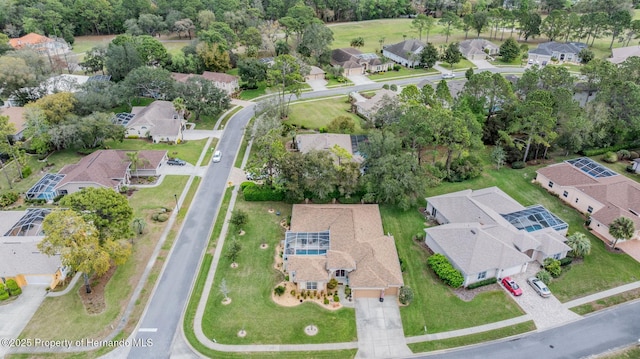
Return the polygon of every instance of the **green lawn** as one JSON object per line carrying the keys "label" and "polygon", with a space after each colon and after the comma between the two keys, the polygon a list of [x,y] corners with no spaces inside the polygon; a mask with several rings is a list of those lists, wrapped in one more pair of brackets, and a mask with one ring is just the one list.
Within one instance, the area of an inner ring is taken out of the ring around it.
{"label": "green lawn", "polygon": [[[71,292],[61,297],[47,297],[34,315],[21,334],[21,338],[65,339],[98,338],[110,332],[110,325],[114,325],[133,290],[135,283],[130,279],[142,271],[147,264],[143,252],[149,251],[155,243],[152,239],[152,233],[157,233],[163,225],[153,225],[145,215],[161,207],[173,208],[175,204],[174,193],[180,193],[186,184],[188,178],[184,176],[166,176],[162,184],[157,187],[140,189],[134,193],[130,200],[135,217],[145,217],[148,224],[145,235],[136,239],[133,248],[134,252],[126,263],[118,267],[105,288],[105,297],[106,307],[102,313],[92,315],[87,313],[77,292],[83,281],[78,282]],[[60,313],[64,313],[64,320],[60,320]]]}
{"label": "green lawn", "polygon": [[182,49],[183,48],[191,43],[191,40],[187,39],[177,40],[179,39],[172,40],[169,42],[165,41],[161,41],[162,45],[168,50],[166,51],[172,55],[174,55],[180,53]]}
{"label": "green lawn", "polygon": [[[27,164],[32,170],[32,174],[24,179],[19,179],[19,172],[13,162],[8,163],[4,169],[0,171],[0,191],[7,191],[11,190],[21,193],[25,192],[30,188],[41,178],[44,173],[40,173],[47,163],[53,166],[46,171],[50,173],[57,173],[60,169],[66,165],[75,163],[81,159],[82,155],[78,154],[75,150],[67,149],[68,150],[57,151],[52,154],[44,161],[38,161],[37,156],[33,155],[29,155]],[[7,171],[7,175],[11,178],[18,180],[12,183],[12,189],[7,181],[4,171]]]}
{"label": "green lawn", "polygon": [[199,158],[207,139],[185,141],[179,144],[159,143],[155,144],[147,140],[141,139],[126,139],[122,142],[112,141],[107,141],[104,148],[128,150],[168,150],[168,157],[177,157],[186,161],[192,164],[195,164]]}
{"label": "green lawn", "polygon": [[[459,70],[472,68],[476,68],[476,66],[471,62],[470,61],[463,58],[459,63],[453,64],[453,70]],[[441,63],[440,67],[441,66],[446,69],[451,69],[450,65],[446,63]]]}
{"label": "green lawn", "polygon": [[376,81],[380,81],[398,77],[413,77],[422,76],[430,74],[438,73],[438,71],[433,69],[428,69],[420,68],[412,69],[403,67],[398,71],[389,71],[381,73],[372,74],[368,75],[369,79]]}
{"label": "green lawn", "polygon": [[[483,174],[479,178],[459,183],[444,183],[437,187],[429,189],[427,195],[432,196],[467,189],[478,189],[493,186],[497,186],[521,204],[525,206],[536,204],[541,204],[569,224],[569,234],[578,231],[585,233],[592,243],[592,253],[584,259],[582,263],[572,264],[569,270],[559,278],[552,281],[549,287],[554,294],[560,301],[564,302],[635,281],[640,280],[640,264],[625,254],[611,253],[604,248],[604,243],[591,234],[584,226],[585,218],[577,211],[549,193],[539,185],[531,183],[535,176],[535,171],[544,165],[529,166],[521,170],[515,170],[505,167],[499,170],[487,165]],[[489,149],[481,153],[487,162]],[[557,158],[557,162],[566,158]]]}
{"label": "green lawn", "polygon": [[493,330],[476,334],[446,339],[410,344],[407,346],[415,353],[428,352],[430,351],[441,350],[490,341],[528,332],[532,331],[536,329],[535,325],[533,321],[526,322],[507,327]]}
{"label": "green lawn", "polygon": [[412,336],[425,334],[424,327],[427,326],[427,333],[435,333],[476,326],[520,316],[524,314],[518,306],[505,291],[499,290],[482,293],[469,302],[464,302],[451,292],[450,287],[444,285],[426,265],[428,254],[420,244],[411,238],[415,235],[424,233],[424,217],[416,210],[402,211],[392,206],[380,206],[385,233],[394,235],[399,256],[407,266],[404,275],[405,284],[414,290],[414,300],[409,306],[400,308],[405,335]]}
{"label": "green lawn", "polygon": [[355,133],[362,133],[366,132],[362,127],[362,119],[350,111],[351,105],[346,102],[347,96],[341,96],[320,100],[308,101],[292,103],[290,107],[289,119],[284,123],[292,124],[309,129],[313,129],[317,130],[328,125],[333,119],[339,116],[346,116],[352,118],[355,124]]}
{"label": "green lawn", "polygon": [[240,99],[245,100],[251,100],[260,96],[267,94],[266,90],[267,86],[266,82],[259,82],[258,84],[258,88],[256,89],[250,89],[242,90],[239,95]]}
{"label": "green lawn", "polygon": [[327,87],[344,87],[353,86],[353,84],[351,81],[347,80],[344,82],[340,82],[335,78],[334,78],[331,76],[329,76],[329,78],[325,80],[327,80]]}
{"label": "green lawn", "polygon": [[[235,206],[250,213],[249,222],[244,228],[246,234],[240,237],[236,236],[242,245],[237,269],[230,268],[231,261],[225,257],[221,258],[203,320],[203,329],[208,338],[227,344],[287,344],[320,343],[354,341],[356,337],[355,312],[351,309],[342,308],[336,311],[327,310],[313,303],[306,303],[296,307],[282,307],[274,303],[270,297],[275,285],[284,279],[282,274],[273,268],[275,247],[283,237],[284,231],[278,222],[291,214],[291,204],[260,202],[245,202],[240,198]],[[223,297],[218,289],[222,279],[226,279],[232,301],[229,305],[221,305]],[[310,337],[304,334],[304,327],[311,324],[318,326],[319,330],[318,335]],[[239,338],[236,333],[243,328],[248,332],[247,338]],[[281,217],[268,212],[269,207],[281,212]],[[268,249],[262,251],[259,247],[263,240],[269,245]],[[231,234],[224,243],[227,248],[235,235]]]}

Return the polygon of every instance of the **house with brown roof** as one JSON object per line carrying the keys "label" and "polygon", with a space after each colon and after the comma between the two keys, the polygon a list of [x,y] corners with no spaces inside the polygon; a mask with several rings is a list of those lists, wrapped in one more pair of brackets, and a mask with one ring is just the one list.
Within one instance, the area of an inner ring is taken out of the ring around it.
{"label": "house with brown roof", "polygon": [[309,68],[309,72],[310,73],[305,76],[305,81],[320,80],[324,80],[325,78],[326,72],[320,68],[316,66],[310,66]]}
{"label": "house with brown roof", "polygon": [[[317,134],[299,134],[295,136],[295,144],[298,151],[302,153],[307,153],[313,150],[326,151],[330,151],[336,146],[337,146],[345,150],[352,156],[351,160],[358,163],[362,163],[364,160],[358,151],[358,136],[354,136],[346,134],[324,133],[319,133]],[[334,155],[336,163],[338,160],[337,156]]]}
{"label": "house with brown roof", "polygon": [[176,110],[172,102],[159,100],[153,102],[145,107],[132,108],[133,117],[126,126],[125,138],[150,138],[154,143],[165,142],[169,142],[178,143],[182,141],[186,122]]}
{"label": "house with brown roof", "polygon": [[299,204],[293,206],[290,229],[285,234],[283,259],[285,269],[291,281],[297,285],[298,290],[326,290],[326,283],[334,277],[341,284],[350,285],[354,298],[372,297],[377,298],[383,295],[396,295],[403,284],[403,280],[394,239],[391,235],[384,235],[378,205],[345,205],[329,204],[321,205]]}
{"label": "house with brown roof", "polygon": [[496,56],[499,52],[499,46],[487,40],[483,39],[472,39],[468,40],[465,40],[459,43],[459,48],[462,54],[466,59],[471,60],[484,60],[491,56]]}
{"label": "house with brown roof", "polygon": [[560,219],[540,205],[524,207],[498,188],[492,187],[479,190],[466,190],[427,198],[427,214],[441,225],[425,229],[425,243],[433,252],[443,254],[462,274],[465,279],[464,286],[493,277],[500,278],[525,272],[530,262],[535,261],[542,264],[546,258],[563,259],[571,248],[565,244],[568,225]]}
{"label": "house with brown roof", "polygon": [[40,227],[45,217],[50,213],[51,209],[34,208],[23,211],[0,211],[0,262],[0,278],[9,279],[15,279],[19,286],[32,285],[40,285],[55,288],[59,282],[65,279],[69,269],[61,264],[60,254],[49,256],[39,251],[37,245],[44,237]]}
{"label": "house with brown roof", "polygon": [[24,115],[25,111],[25,107],[4,107],[0,109],[0,116],[4,116],[8,117],[9,121],[8,122],[14,125],[16,131],[12,136],[14,140],[21,140],[23,137],[23,133],[26,127],[26,121]]}
{"label": "house with brown roof", "polygon": [[612,242],[616,240],[609,233],[609,224],[619,217],[626,217],[632,220],[636,229],[633,239],[639,238],[640,232],[640,184],[603,166],[587,157],[582,157],[555,164],[539,169],[536,173],[535,181],[548,191],[555,194],[562,200],[589,217],[589,228],[600,237]]}
{"label": "house with brown roof", "polygon": [[330,64],[333,66],[338,66],[342,67],[344,76],[363,75],[367,72],[374,73],[388,71],[393,65],[393,63],[389,61],[384,61],[377,55],[373,53],[363,53],[357,49],[353,48],[343,48],[333,50],[331,54]]}
{"label": "house with brown roof", "polygon": [[29,48],[41,55],[46,55],[55,56],[62,55],[65,53],[70,52],[70,46],[61,38],[51,38],[35,33],[30,33],[19,38],[13,38],[9,40],[9,44],[15,49]]}
{"label": "house with brown roof", "polygon": [[393,91],[385,89],[379,89],[372,98],[367,98],[357,93],[351,93],[350,96],[354,101],[353,106],[357,114],[370,121],[380,109],[386,104],[397,99],[398,94]]}
{"label": "house with brown roof", "polygon": [[[99,150],[81,159],[78,163],[64,166],[58,173],[59,177],[58,182],[52,187],[57,195],[63,195],[76,192],[86,187],[93,187],[98,188],[103,187],[119,190],[124,186],[129,185],[132,174],[131,163],[127,153],[131,151],[119,150]],[[167,159],[167,151],[143,150],[138,151],[139,162],[135,171],[133,171],[136,176],[152,176],[156,174],[157,169]]]}
{"label": "house with brown roof", "polygon": [[214,84],[215,87],[225,92],[230,96],[235,93],[239,91],[239,82],[238,77],[231,75],[223,73],[205,71],[202,75],[194,74],[172,73],[172,77],[178,82],[186,82],[190,77],[198,76],[210,81]]}
{"label": "house with brown roof", "polygon": [[420,65],[420,55],[426,45],[420,41],[415,39],[406,40],[399,43],[383,46],[383,56],[401,65],[412,68]]}

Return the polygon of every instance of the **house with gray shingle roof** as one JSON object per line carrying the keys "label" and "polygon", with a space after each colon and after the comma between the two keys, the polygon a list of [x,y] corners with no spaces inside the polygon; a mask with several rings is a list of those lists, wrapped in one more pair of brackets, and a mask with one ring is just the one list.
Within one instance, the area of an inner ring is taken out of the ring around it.
{"label": "house with gray shingle roof", "polygon": [[589,227],[598,236],[612,242],[616,240],[609,233],[609,224],[619,217],[623,216],[632,220],[636,229],[633,239],[640,239],[640,185],[635,181],[608,169],[604,166],[588,158],[583,157],[544,167],[536,171],[536,182],[548,191],[555,194],[562,200],[590,218]]}
{"label": "house with gray shingle roof", "polygon": [[587,48],[587,44],[579,42],[573,42],[561,43],[553,41],[539,44],[537,48],[529,51],[529,62],[533,62],[544,66],[554,59],[561,62],[574,62],[578,63],[582,60],[578,55],[582,49]]}
{"label": "house with gray shingle roof", "polygon": [[385,89],[381,89],[376,92],[374,96],[370,98],[367,98],[357,93],[351,93],[350,95],[355,101],[353,105],[357,114],[363,117],[368,120],[372,119],[380,108],[384,106],[386,102],[395,100],[398,95],[396,92],[389,90]]}
{"label": "house with gray shingle roof", "polygon": [[471,60],[483,60],[490,56],[494,56],[498,55],[499,51],[499,46],[487,40],[483,39],[472,39],[470,40],[465,40],[459,43],[459,48],[462,54],[466,59]]}
{"label": "house with gray shingle roof", "polygon": [[[299,134],[295,136],[295,144],[297,149],[302,153],[307,153],[312,150],[329,151],[336,146],[344,149],[352,156],[351,160],[358,163],[362,163],[364,160],[359,152],[354,152],[354,149],[357,149],[357,137],[347,134],[325,133],[320,133],[318,134]],[[336,163],[338,162],[338,158],[334,155]]]}
{"label": "house with gray shingle roof", "polygon": [[326,290],[326,284],[334,277],[338,282],[351,286],[354,298],[372,297],[377,298],[383,295],[398,295],[399,288],[404,285],[394,238],[384,234],[378,205],[341,205],[333,204],[319,205],[299,204],[293,206],[290,230],[285,234],[283,259],[285,269],[291,281],[297,285],[298,290]]}
{"label": "house with gray shingle roof", "polygon": [[420,41],[415,39],[406,40],[399,43],[383,46],[383,55],[393,61],[403,66],[412,68],[420,65],[420,54],[426,45]]}
{"label": "house with gray shingle roof", "polygon": [[392,62],[385,62],[377,55],[373,53],[363,53],[357,49],[353,48],[340,48],[332,51],[331,55],[330,64],[333,66],[339,66],[344,69],[343,76],[363,75],[367,72],[374,73],[388,71],[393,64]]}
{"label": "house with gray shingle roof", "polygon": [[454,267],[462,273],[465,279],[464,286],[489,278],[495,277],[499,278],[525,272],[530,261],[536,261],[541,264],[549,257],[559,259],[564,258],[570,249],[564,242],[568,227],[566,223],[539,205],[527,207],[522,206],[497,187],[492,187],[479,190],[466,190],[427,198],[427,213],[441,225],[425,229],[425,243],[433,252],[442,254],[447,257]]}
{"label": "house with gray shingle roof", "polygon": [[189,78],[194,77],[201,77],[212,82],[215,87],[225,92],[230,96],[239,90],[239,82],[238,77],[231,75],[223,73],[204,71],[202,75],[194,74],[174,73],[170,73],[173,79],[178,82],[186,82]]}
{"label": "house with gray shingle roof", "polygon": [[126,126],[125,138],[150,138],[154,143],[165,142],[172,142],[177,143],[183,140],[183,132],[185,128],[185,122],[176,110],[172,102],[159,100],[153,102],[145,107],[135,107],[131,110],[134,116]]}

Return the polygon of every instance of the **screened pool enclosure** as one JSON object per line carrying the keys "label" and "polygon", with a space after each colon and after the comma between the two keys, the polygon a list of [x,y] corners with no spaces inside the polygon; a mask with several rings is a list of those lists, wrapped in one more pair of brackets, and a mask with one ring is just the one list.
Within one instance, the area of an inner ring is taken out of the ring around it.
{"label": "screened pool enclosure", "polygon": [[286,260],[289,255],[325,255],[330,247],[330,230],[317,232],[286,232],[285,236],[284,253],[283,257]]}
{"label": "screened pool enclosure", "polygon": [[500,215],[508,221],[519,230],[525,230],[528,232],[532,232],[551,227],[555,230],[560,232],[568,228],[568,224],[540,205],[533,205],[525,209],[507,214],[502,214]]}

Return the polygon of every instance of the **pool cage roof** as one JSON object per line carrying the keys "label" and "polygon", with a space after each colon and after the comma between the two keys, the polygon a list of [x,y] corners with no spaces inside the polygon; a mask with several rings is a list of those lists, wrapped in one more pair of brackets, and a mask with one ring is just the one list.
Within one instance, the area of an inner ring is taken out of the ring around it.
{"label": "pool cage roof", "polygon": [[37,208],[35,209],[28,209],[25,215],[21,217],[19,221],[15,224],[13,226],[9,231],[4,234],[6,236],[37,236],[42,235],[42,231],[41,227],[44,219],[50,212],[51,214],[51,209],[43,208]]}
{"label": "pool cage roof", "polygon": [[93,75],[87,79],[87,82],[93,82],[110,81],[111,77],[111,75]]}
{"label": "pool cage roof", "polygon": [[285,233],[285,238],[284,254],[285,260],[288,255],[321,255],[326,254],[326,252],[330,247],[330,230],[318,232],[293,232],[289,231]]}
{"label": "pool cage roof", "polygon": [[609,169],[587,157],[578,158],[565,161],[592,177],[597,178],[609,177],[614,176],[619,174]]}
{"label": "pool cage roof", "polygon": [[64,174],[53,174],[47,173],[33,186],[26,192],[26,199],[36,199],[38,198],[53,199],[46,197],[54,191],[56,185],[64,178]]}
{"label": "pool cage roof", "polygon": [[503,217],[519,230],[525,230],[528,232],[532,232],[551,227],[557,231],[561,231],[568,228],[568,224],[556,216],[541,205],[534,205],[523,210],[506,214],[501,214]]}
{"label": "pool cage roof", "polygon": [[367,142],[368,136],[366,135],[350,135],[352,149],[352,153],[357,154],[361,153],[360,149],[363,144]]}
{"label": "pool cage roof", "polygon": [[111,119],[112,123],[118,125],[127,126],[130,121],[135,115],[130,113],[118,113]]}

